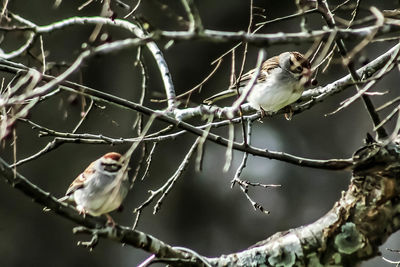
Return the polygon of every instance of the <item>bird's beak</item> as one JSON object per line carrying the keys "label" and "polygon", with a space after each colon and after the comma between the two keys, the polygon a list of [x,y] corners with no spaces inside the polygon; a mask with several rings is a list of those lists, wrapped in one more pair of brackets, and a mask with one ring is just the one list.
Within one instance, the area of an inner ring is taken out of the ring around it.
{"label": "bird's beak", "polygon": [[311,77],[312,76],[312,72],[311,69],[307,68],[303,68],[302,75],[305,77]]}
{"label": "bird's beak", "polygon": [[316,80],[312,78],[313,74],[312,70],[307,68],[304,68],[302,74],[301,82],[302,82],[305,87],[310,87],[312,85],[316,85],[317,83],[317,81]]}

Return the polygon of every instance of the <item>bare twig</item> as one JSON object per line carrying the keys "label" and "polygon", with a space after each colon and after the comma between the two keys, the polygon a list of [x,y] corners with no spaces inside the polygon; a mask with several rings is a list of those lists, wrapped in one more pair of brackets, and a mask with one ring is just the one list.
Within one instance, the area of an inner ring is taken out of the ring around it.
{"label": "bare twig", "polygon": [[150,167],[152,160],[152,156],[153,156],[158,143],[156,142],[154,142],[152,147],[150,151],[146,160],[146,167],[140,180],[142,180],[143,181],[148,175]]}
{"label": "bare twig", "polygon": [[275,23],[276,22],[282,22],[282,21],[303,16],[306,14],[309,14],[319,12],[319,11],[316,7],[315,9],[311,9],[303,12],[300,12],[285,16],[274,19],[268,21],[257,23],[256,26],[258,26]]}
{"label": "bare twig", "polygon": [[346,66],[352,60],[354,56],[358,53],[373,40],[378,31],[378,29],[384,25],[384,17],[382,13],[375,7],[371,7],[370,10],[376,18],[376,28],[371,34],[367,36],[351,51],[347,54],[346,58],[343,59],[343,62]]}
{"label": "bare twig", "polygon": [[5,18],[6,11],[7,13],[7,8],[9,1],[10,0],[5,0],[3,4],[3,5],[0,16],[0,23],[2,20],[4,16]]}
{"label": "bare twig", "polygon": [[198,10],[193,0],[181,0],[182,3],[189,19],[189,24],[190,22],[189,28],[189,32],[201,32],[203,31],[203,27]]}
{"label": "bare twig", "polygon": [[[322,12],[324,18],[328,25],[332,29],[336,29],[336,24],[333,16],[329,8],[329,6],[326,0],[318,0],[318,3],[324,12]],[[366,95],[362,95],[363,102],[373,122],[374,126],[379,125],[381,121],[378,115],[370,98]],[[360,77],[354,67],[353,61],[348,61],[347,68],[351,75],[354,81],[361,81]],[[336,43],[339,49],[340,53],[343,58],[346,58],[347,50],[344,44],[342,36],[338,36]],[[378,138],[382,139],[387,137],[387,133],[383,127],[379,127],[377,131]],[[367,36],[375,32],[377,26],[374,26],[374,29],[371,29],[371,32]],[[359,89],[356,84],[357,92]]]}
{"label": "bare twig", "polygon": [[[347,160],[338,160],[316,161],[294,156],[279,152],[267,151],[260,149],[250,148],[246,148],[239,144],[234,144],[232,148],[243,151],[247,151],[251,154],[285,161],[304,166],[329,169],[343,169],[351,166],[351,161]],[[327,97],[348,87],[351,79],[349,75],[324,87],[319,88],[306,91],[303,97],[314,97],[309,101],[297,106],[296,112],[300,112],[309,108],[317,103],[322,101]],[[90,96],[98,100],[107,101],[127,108],[136,110],[145,114],[150,115],[156,111],[147,108],[126,100],[83,86],[77,85],[78,90],[74,90],[68,86],[68,90],[72,90],[73,92]],[[359,76],[368,71],[369,75],[379,70],[380,67],[387,63],[387,60],[392,56],[394,51],[398,48],[398,44],[384,54],[358,70]],[[202,135],[203,131],[181,121],[174,120],[173,118],[164,115],[160,115],[157,119],[167,122],[189,132]],[[28,69],[21,64],[9,63],[3,60],[0,67],[5,71],[15,72]],[[227,145],[225,140],[216,135],[210,135],[206,138],[222,145]],[[196,109],[187,109],[187,114],[199,115],[204,114],[201,107]],[[213,127],[220,127],[229,124],[230,121],[216,122]],[[252,115],[245,118],[255,120],[259,118],[259,115]],[[45,75],[42,79],[52,79],[51,76]],[[70,86],[75,86],[74,83],[66,82]],[[233,121],[240,122],[240,118],[231,120]],[[81,92],[81,88],[85,91]]]}
{"label": "bare twig", "polygon": [[12,168],[0,157],[0,176],[14,188],[31,198],[37,203],[48,208],[55,213],[64,218],[85,227],[88,233],[92,233],[92,229],[96,229],[99,237],[105,238],[129,245],[146,251],[155,254],[161,258],[166,258],[189,259],[196,263],[196,259],[187,253],[177,249],[174,249],[164,242],[142,232],[117,225],[114,227],[106,227],[106,218],[102,217],[94,217],[88,214],[84,217],[79,214],[78,211],[71,206],[65,203],[59,201],[49,193],[44,191],[40,188],[30,182],[24,177],[18,173],[17,173],[15,178]]}
{"label": "bare twig", "polygon": [[[194,92],[199,89],[213,76],[220,66],[222,59],[218,60],[216,65],[212,71],[199,83],[197,85],[185,92],[176,96],[176,99],[179,99],[184,97],[185,96],[189,96]],[[152,102],[155,102],[160,103],[168,101],[168,99],[151,99]]]}
{"label": "bare twig", "polygon": [[[125,20],[121,20],[117,19],[113,20],[99,17],[74,17],[45,26],[38,26],[34,25],[26,27],[22,30],[32,31],[39,34],[53,32],[72,25],[89,24],[104,24],[130,31],[134,33],[145,42],[147,46],[152,53],[156,60],[164,78],[163,82],[170,82],[170,76],[164,77],[166,75],[164,67],[167,66],[165,62],[161,64],[160,58],[154,53],[160,53],[159,49],[151,48],[155,45],[153,41],[162,39],[171,40],[177,40],[186,41],[195,39],[213,42],[221,42],[242,41],[258,45],[267,45],[288,43],[313,42],[316,40],[326,38],[331,34],[332,30],[319,30],[308,32],[288,33],[260,34],[240,32],[228,32],[211,30],[205,29],[201,34],[194,32],[180,31],[166,31],[156,32],[146,36],[143,31],[136,25]],[[337,29],[337,34],[339,38],[344,39],[350,38],[353,40],[358,39],[362,39],[369,35],[378,27],[374,25],[356,29]],[[379,28],[377,36],[388,33],[398,32],[400,29],[399,25],[390,24]],[[8,59],[15,57],[4,53],[0,57]]]}
{"label": "bare twig", "polygon": [[[333,114],[345,108],[364,95],[376,82],[382,78],[384,74],[388,73],[397,63],[395,62],[397,61],[400,54],[400,46],[399,46],[392,55],[390,59],[387,62],[380,70],[376,75],[374,79],[367,83],[364,87],[364,88],[358,90],[358,92],[353,96],[349,98],[342,102],[340,107],[330,114]],[[375,129],[381,128],[376,125]],[[377,124],[380,125],[381,123]]]}
{"label": "bare twig", "polygon": [[208,117],[208,122],[207,124],[209,125],[205,130],[199,141],[195,163],[195,168],[198,172],[202,170],[203,157],[204,151],[204,144],[209,133],[211,129],[212,122],[214,118],[214,116],[212,115]]}
{"label": "bare twig", "polygon": [[141,3],[141,0],[138,0],[136,4],[128,14],[124,16],[124,20],[125,19],[129,17],[137,10]]}
{"label": "bare twig", "polygon": [[[258,183],[250,183],[252,182],[242,180],[240,177],[243,170],[246,166],[248,157],[248,153],[245,152],[243,155],[242,161],[235,173],[234,177],[231,181],[231,188],[233,188],[235,184],[238,184],[240,188],[250,203],[256,211],[258,210],[266,214],[269,214],[269,211],[265,209],[262,205],[258,203],[251,198],[248,193],[248,186],[258,186],[266,188],[273,187],[277,187],[281,185],[269,185]],[[247,128],[247,137],[246,139],[248,143],[245,144],[250,145],[251,139],[251,135],[252,125],[251,121],[248,121]]]}
{"label": "bare twig", "polygon": [[244,89],[242,93],[238,99],[232,104],[232,108],[228,111],[228,115],[227,113],[228,118],[233,118],[234,114],[234,113],[244,102],[250,93],[255,84],[260,73],[260,71],[262,64],[265,59],[266,55],[266,53],[264,49],[260,49],[254,73],[251,79]]}
{"label": "bare twig", "polygon": [[76,132],[82,124],[87,117],[91,110],[94,104],[94,102],[92,98],[89,105],[89,106],[78,123],[74,128],[72,131],[73,134],[76,133]]}
{"label": "bare twig", "polygon": [[345,5],[352,0],[345,0],[344,2],[339,4],[334,8],[332,9],[332,13],[333,13],[337,10],[341,8],[341,7]]}
{"label": "bare twig", "polygon": [[[251,154],[271,158],[273,158],[309,167],[331,169],[343,169],[351,166],[351,161],[347,160],[339,160],[315,161],[279,152],[268,151],[252,148],[246,148],[239,144],[234,144],[233,148],[242,151],[247,151]],[[324,87],[306,91],[303,97],[314,97],[309,101],[296,107],[296,113],[308,109],[316,103],[321,101],[330,95],[340,91],[349,86],[349,82],[351,78],[349,75]],[[136,110],[145,114],[150,115],[157,111],[152,110],[134,103],[90,88],[85,86],[76,86],[79,88],[83,88],[84,92],[65,87],[67,89],[77,93],[87,95],[93,97],[98,100],[104,101]],[[380,67],[384,65],[398,47],[398,44],[384,54],[358,70],[360,76],[364,72],[371,74],[377,71]],[[170,117],[161,114],[157,119],[167,122],[191,133],[202,135],[203,131],[184,122],[176,120]],[[27,69],[22,64],[7,63],[7,66],[4,65],[5,61],[0,67],[4,70],[14,72]],[[222,145],[227,145],[225,140],[216,135],[210,135],[206,138]],[[190,109],[187,110],[187,114],[204,114],[200,107],[194,112]],[[229,124],[229,121],[215,123],[213,127],[218,127]],[[254,120],[260,117],[257,115],[252,115],[246,118]],[[44,76],[43,79],[51,79],[51,76]],[[74,86],[74,83],[66,82],[69,85]],[[240,122],[240,120],[233,119],[232,121]]]}
{"label": "bare twig", "polygon": [[[233,187],[236,181],[237,178],[238,180],[243,170],[246,166],[247,162],[248,154],[246,151],[243,155],[243,159],[236,172],[234,178],[231,182],[231,187]],[[251,144],[252,126],[252,122],[248,120],[247,124],[246,141],[247,142],[243,142],[247,145],[249,145]]]}
{"label": "bare twig", "polygon": [[43,37],[44,36],[40,35],[40,45],[42,57],[42,61],[43,67],[42,74],[45,74],[46,72],[46,57],[44,48]]}
{"label": "bare twig", "polygon": [[165,184],[155,191],[149,191],[150,195],[141,205],[134,210],[134,213],[140,212],[146,207],[154,200],[156,196],[161,195],[156,204],[154,207],[153,214],[157,213],[161,206],[164,199],[170,191],[178,178],[179,178],[186,168],[189,162],[189,161],[197,147],[199,143],[200,139],[200,137],[198,137],[186,155],[176,171],[167,181]]}
{"label": "bare twig", "polygon": [[[131,39],[131,41],[126,40],[125,42],[134,42],[136,45],[143,44],[148,48],[157,63],[165,89],[168,100],[169,109],[175,107],[175,90],[172,82],[172,78],[169,69],[162,52],[154,42],[150,40],[151,38],[136,24],[123,20],[98,17],[87,18],[83,17],[75,17],[71,18],[45,26],[39,26],[17,15],[13,15],[13,18],[28,26],[27,30],[30,31],[30,36],[25,44],[15,51],[8,53],[0,52],[0,57],[4,59],[10,59],[19,55],[28,49],[32,44],[34,40],[35,34],[42,34],[56,31],[72,25],[88,24],[103,25],[109,25],[130,31],[137,36],[138,40]],[[125,45],[122,45],[122,50]],[[115,45],[113,45],[115,50]]]}
{"label": "bare twig", "polygon": [[235,135],[235,131],[234,124],[229,124],[228,127],[228,140],[226,149],[225,154],[225,163],[223,167],[223,172],[227,172],[229,169],[231,165],[233,158],[233,146]]}
{"label": "bare twig", "polygon": [[77,8],[79,9],[77,10],[82,10],[83,9],[87,6],[93,2],[93,0],[89,0],[85,2]]}

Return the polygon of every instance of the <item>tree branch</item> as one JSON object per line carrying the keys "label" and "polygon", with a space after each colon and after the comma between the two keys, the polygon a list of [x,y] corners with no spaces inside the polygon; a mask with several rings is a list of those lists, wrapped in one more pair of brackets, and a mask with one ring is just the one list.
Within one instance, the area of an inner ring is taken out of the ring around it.
{"label": "tree branch", "polygon": [[20,191],[27,196],[31,198],[36,202],[44,207],[51,209],[51,211],[62,217],[87,228],[97,232],[100,237],[116,241],[122,243],[130,245],[156,255],[159,258],[173,258],[185,260],[190,260],[191,265],[200,265],[200,261],[188,253],[175,249],[169,245],[158,239],[139,231],[117,225],[115,228],[106,226],[106,217],[94,217],[88,214],[84,217],[75,209],[66,203],[60,202],[53,196],[49,193],[44,191],[40,188],[32,183],[24,177],[18,173],[14,173],[13,169],[0,157],[0,177],[1,177],[14,188]]}
{"label": "tree branch", "polygon": [[379,246],[383,244],[388,237],[400,228],[398,220],[400,207],[400,200],[398,196],[400,192],[399,174],[400,160],[399,147],[393,145],[383,146],[374,143],[357,151],[354,157],[357,167],[353,174],[352,180],[348,190],[342,194],[341,198],[328,213],[313,223],[308,225],[275,234],[267,239],[245,250],[209,260],[214,266],[248,266],[256,261],[258,265],[275,266],[357,266],[361,261],[369,259],[379,254]]}
{"label": "tree branch", "polygon": [[[248,33],[243,31],[235,32],[218,31],[206,29],[200,33],[188,31],[158,31],[151,33],[147,36],[143,36],[143,31],[140,35],[137,31],[140,30],[136,25],[128,21],[117,19],[113,20],[101,17],[74,17],[47,25],[26,27],[21,30],[27,31],[33,31],[40,34],[52,32],[56,30],[60,30],[75,25],[90,24],[102,24],[121,28],[129,31],[145,41],[150,42],[161,40],[171,40],[188,41],[199,40],[213,42],[223,42],[242,41],[256,45],[268,46],[276,44],[302,43],[308,43],[327,38],[335,31],[338,37],[342,39],[349,39],[356,40],[365,38],[377,30],[376,37],[389,33],[395,33],[400,31],[400,26],[395,24],[386,24],[382,26],[373,25],[355,29],[336,29],[317,30],[309,32],[285,33],[266,34]],[[11,57],[4,52],[0,57],[10,59]]]}
{"label": "tree branch", "polygon": [[[355,69],[353,60],[350,58],[348,58],[347,51],[343,39],[345,38],[338,36],[336,40],[336,43],[339,49],[341,55],[343,59],[347,62],[346,66],[352,77],[355,82],[362,80]],[[328,4],[326,0],[318,0],[318,3],[323,11],[322,14],[328,25],[333,30],[337,29],[335,21],[333,16],[329,8]],[[363,94],[362,97],[365,106],[372,120],[375,128],[381,121],[378,114],[375,109],[373,104],[371,100],[367,95]],[[384,128],[380,126],[377,130],[378,139],[382,139],[388,136]],[[373,30],[367,35],[364,37],[367,38],[377,35],[380,26],[375,25]],[[359,86],[355,84],[357,91],[360,91]]]}
{"label": "tree branch", "polygon": [[327,214],[312,224],[276,234],[267,239],[244,251],[215,258],[207,259],[195,253],[189,253],[176,249],[153,237],[142,232],[117,225],[115,228],[105,226],[106,220],[102,217],[82,216],[74,209],[65,203],[60,202],[55,198],[30,182],[18,173],[14,173],[11,167],[0,158],[0,175],[12,186],[41,205],[49,208],[59,215],[65,218],[85,227],[75,230],[79,232],[85,232],[95,235],[91,242],[97,242],[96,238],[100,237],[131,245],[154,254],[159,258],[168,260],[175,259],[174,265],[201,266],[205,260],[214,266],[248,266],[249,262],[256,261],[260,264],[278,265],[286,264],[292,266],[296,263],[312,265],[312,264],[352,266],[359,262],[373,257],[379,252],[378,248],[389,236],[400,228],[397,218],[400,214],[400,199],[396,196],[400,195],[400,184],[396,179],[400,174],[400,159],[399,148],[391,144],[384,147],[377,144],[371,144],[357,151],[354,157],[355,163],[353,178],[348,190]]}
{"label": "tree branch", "polygon": [[[87,18],[75,17],[64,20],[44,26],[39,26],[17,15],[13,15],[13,18],[29,26],[23,29],[38,34],[50,33],[57,30],[60,30],[73,25],[91,24],[100,25],[107,25],[119,27],[132,33],[139,39],[135,41],[131,40],[130,42],[136,42],[136,44],[144,44],[149,49],[155,60],[159,69],[166,93],[169,109],[175,107],[176,103],[175,89],[172,81],[172,77],[162,52],[158,47],[156,43],[152,41],[142,29],[137,25],[126,20],[119,20],[121,19],[113,20],[108,18],[98,17]],[[0,58],[6,59],[10,59],[20,55],[33,44],[34,38],[37,35],[31,34],[27,42],[21,48],[17,50],[19,52],[14,51],[10,53],[5,53],[0,50]]]}
{"label": "tree branch", "polygon": [[[308,159],[281,152],[270,151],[266,149],[262,149],[235,142],[232,143],[232,148],[239,151],[246,152],[253,155],[279,160],[301,166],[331,170],[342,170],[350,168],[352,165],[351,159],[340,159],[322,160]],[[85,87],[83,92],[79,90],[73,90],[76,93],[92,97],[98,101],[109,102],[136,110],[146,115],[150,116],[153,114],[157,114],[157,119],[175,126],[186,131],[199,136],[203,136],[205,131],[190,124],[173,118],[169,116],[164,112],[157,111],[121,98],[89,88]],[[206,136],[207,140],[226,147],[230,144],[228,140],[218,135],[209,132]],[[72,90],[71,88],[66,88],[64,89]]]}

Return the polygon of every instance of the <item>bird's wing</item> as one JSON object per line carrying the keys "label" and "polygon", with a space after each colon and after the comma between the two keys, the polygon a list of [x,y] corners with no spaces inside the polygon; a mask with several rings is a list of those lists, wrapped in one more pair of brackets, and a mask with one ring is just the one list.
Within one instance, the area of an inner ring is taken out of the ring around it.
{"label": "bird's wing", "polygon": [[[261,67],[260,73],[257,79],[257,83],[265,81],[267,78],[272,69],[279,67],[279,58],[280,57],[276,56],[274,57],[267,59],[269,60],[264,61]],[[250,81],[256,71],[257,70],[253,69],[241,76],[239,83],[238,81],[239,87],[243,87],[244,86]],[[234,84],[233,87],[235,86]]]}
{"label": "bird's wing", "polygon": [[85,171],[78,176],[71,184],[68,189],[66,193],[67,196],[70,195],[78,189],[83,187],[85,182],[90,181],[88,180],[92,179],[94,171],[93,166],[95,162],[92,162],[85,170]]}
{"label": "bird's wing", "polygon": [[[275,56],[263,62],[260,73],[257,80],[257,83],[262,82],[266,80],[271,70],[277,67],[279,67],[279,57]],[[203,103],[209,104],[213,104],[215,102],[225,98],[237,95],[236,84],[232,85],[226,90],[216,94],[204,100]],[[253,76],[255,72],[255,69],[253,69],[248,72],[242,75],[237,83],[238,87],[240,88],[246,86],[246,84],[250,81]]]}
{"label": "bird's wing", "polygon": [[232,88],[227,90],[226,90],[216,94],[204,100],[203,99],[203,103],[210,105],[217,101],[227,98],[232,96],[237,95],[237,90]]}

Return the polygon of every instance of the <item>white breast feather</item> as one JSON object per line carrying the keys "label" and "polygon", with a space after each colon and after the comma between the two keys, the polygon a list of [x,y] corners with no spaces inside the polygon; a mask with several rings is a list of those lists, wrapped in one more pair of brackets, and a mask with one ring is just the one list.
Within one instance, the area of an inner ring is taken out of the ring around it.
{"label": "white breast feather", "polygon": [[254,108],[258,110],[261,108],[266,111],[272,111],[274,112],[294,102],[299,99],[303,91],[298,81],[288,75],[284,75],[286,78],[278,80],[277,78],[279,75],[280,79],[284,73],[282,69],[279,68],[272,71],[268,76],[267,80],[261,83],[256,84],[252,89],[246,101]]}

